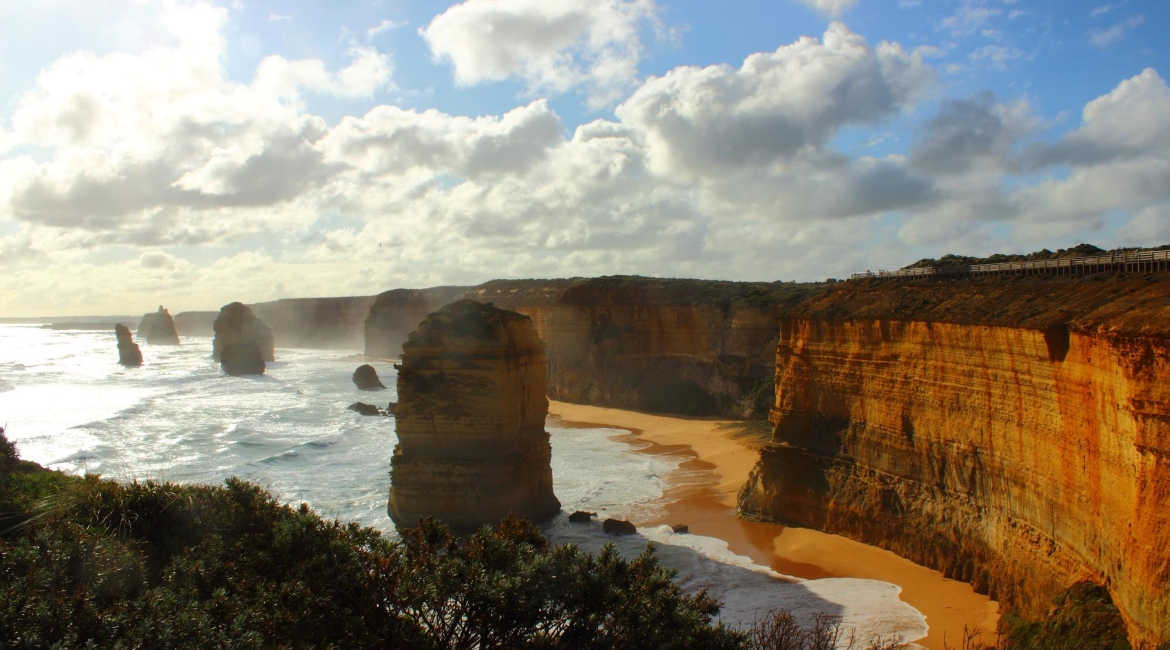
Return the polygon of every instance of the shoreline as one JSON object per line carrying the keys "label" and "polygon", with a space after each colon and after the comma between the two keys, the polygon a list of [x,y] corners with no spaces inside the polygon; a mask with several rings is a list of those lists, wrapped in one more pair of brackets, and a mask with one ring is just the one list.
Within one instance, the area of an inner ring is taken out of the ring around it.
{"label": "shoreline", "polygon": [[685,523],[692,533],[725,540],[731,550],[779,573],[805,579],[844,577],[880,580],[901,586],[901,599],[927,617],[928,635],[913,642],[931,650],[944,650],[944,641],[958,647],[965,627],[977,628],[986,642],[994,642],[999,617],[998,603],[974,592],[969,584],[945,578],[941,573],[915,564],[891,552],[838,536],[814,530],[740,520],[736,515],[736,496],[758,458],[757,450],[763,439],[736,433],[735,427],[745,425],[742,421],[660,415],[609,408],[572,404],[550,400],[549,412],[567,426],[608,427],[629,431],[630,440],[651,444],[639,452],[680,457],[680,466],[667,477],[668,487],[661,498],[667,515],[662,519],[632,522],[639,526]]}

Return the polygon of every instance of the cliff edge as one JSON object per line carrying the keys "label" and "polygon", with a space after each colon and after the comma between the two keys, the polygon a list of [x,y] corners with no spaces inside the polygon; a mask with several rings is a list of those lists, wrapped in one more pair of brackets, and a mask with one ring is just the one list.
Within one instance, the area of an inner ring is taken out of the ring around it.
{"label": "cliff edge", "polygon": [[1042,617],[1056,594],[1084,579],[1105,586],[1122,614],[1134,645],[1170,639],[1170,563],[1164,550],[1170,542],[1170,335],[1170,273],[1142,275],[1106,274],[1076,278],[1044,276],[905,282],[873,281],[842,283],[801,303],[783,320],[776,350],[774,434],[738,500],[742,515],[837,533],[887,548],[971,584],[1030,618]]}

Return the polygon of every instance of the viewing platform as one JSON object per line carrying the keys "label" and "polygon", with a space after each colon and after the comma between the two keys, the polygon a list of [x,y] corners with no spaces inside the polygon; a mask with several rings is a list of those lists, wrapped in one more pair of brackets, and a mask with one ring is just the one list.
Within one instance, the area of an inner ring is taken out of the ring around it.
{"label": "viewing platform", "polygon": [[1073,257],[1060,259],[951,266],[909,268],[894,270],[869,271],[851,274],[850,280],[875,278],[882,279],[893,279],[927,277],[947,278],[974,275],[1027,275],[1042,274],[1065,275],[1091,274],[1104,271],[1146,272],[1170,270],[1170,250],[1135,250],[1090,257]]}

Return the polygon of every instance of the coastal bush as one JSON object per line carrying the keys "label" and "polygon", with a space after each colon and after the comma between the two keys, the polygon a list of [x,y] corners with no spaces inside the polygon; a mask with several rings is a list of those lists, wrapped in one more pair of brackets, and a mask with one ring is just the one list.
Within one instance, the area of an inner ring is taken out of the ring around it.
{"label": "coastal bush", "polygon": [[531,522],[510,520],[461,540],[443,526],[427,520],[394,543],[370,528],[323,519],[306,507],[282,505],[262,489],[235,478],[220,486],[185,486],[152,482],[121,484],[95,477],[70,477],[41,469],[38,475],[63,477],[55,481],[12,482],[12,491],[55,485],[56,493],[35,499],[8,499],[9,504],[21,504],[20,522],[0,538],[0,647],[201,647],[264,648],[270,647],[525,648],[745,648],[745,635],[711,623],[720,605],[704,593],[685,596],[673,581],[673,572],[659,564],[652,547],[632,561],[623,560],[610,545],[596,556],[548,543]]}

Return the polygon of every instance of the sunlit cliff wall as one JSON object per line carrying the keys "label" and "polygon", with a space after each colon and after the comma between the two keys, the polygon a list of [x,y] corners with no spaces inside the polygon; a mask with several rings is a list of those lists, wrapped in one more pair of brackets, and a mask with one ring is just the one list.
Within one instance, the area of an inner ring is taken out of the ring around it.
{"label": "sunlit cliff wall", "polygon": [[655,411],[763,417],[772,401],[773,356],[781,315],[820,285],[798,285],[782,283],[748,283],[605,276],[597,279],[494,281],[469,290],[464,296],[528,315],[548,347],[548,388],[550,397],[571,402]]}
{"label": "sunlit cliff wall", "polygon": [[1170,638],[1170,386],[1170,280],[1129,276],[1091,279],[1031,278],[939,283],[850,283],[805,302],[784,322],[777,348],[774,439],[739,496],[744,515],[838,533],[881,546],[965,580],[1028,617],[1043,616],[1054,596],[1077,580],[1088,579],[1108,587],[1136,642]]}

